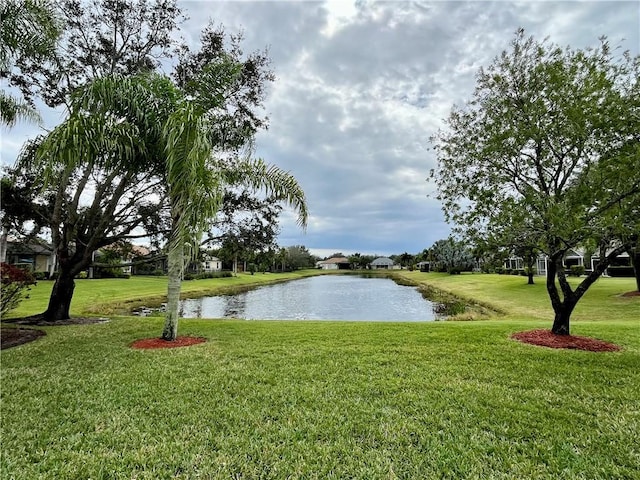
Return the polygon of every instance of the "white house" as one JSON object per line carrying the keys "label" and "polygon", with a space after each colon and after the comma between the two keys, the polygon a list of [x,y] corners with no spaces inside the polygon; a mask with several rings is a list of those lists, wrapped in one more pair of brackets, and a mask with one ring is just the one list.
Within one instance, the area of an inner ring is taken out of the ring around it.
{"label": "white house", "polygon": [[201,266],[203,272],[216,272],[222,270],[222,261],[218,257],[207,255],[209,254],[204,254]]}
{"label": "white house", "polygon": [[[599,254],[592,255],[589,259],[585,257],[585,251],[579,248],[568,250],[563,260],[563,265],[565,269],[569,269],[573,266],[583,266],[587,272],[592,271],[599,262]],[[547,275],[549,258],[546,254],[541,254],[537,257],[535,267],[538,275]],[[516,270],[524,269],[525,265],[522,257],[509,257],[504,264],[505,268]],[[616,257],[611,266],[621,267],[631,266],[629,254],[625,252]],[[605,275],[609,274],[607,269],[604,273]]]}

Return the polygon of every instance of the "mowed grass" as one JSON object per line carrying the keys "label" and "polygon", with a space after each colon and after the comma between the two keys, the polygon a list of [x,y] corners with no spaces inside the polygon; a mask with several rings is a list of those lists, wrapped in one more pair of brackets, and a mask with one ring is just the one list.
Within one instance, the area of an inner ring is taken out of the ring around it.
{"label": "mowed grass", "polygon": [[[547,320],[550,328],[554,314],[546,288],[546,278],[539,276],[534,277],[534,285],[527,285],[527,278],[522,276],[475,274],[451,275],[444,273],[404,272],[400,274],[416,283],[424,282],[460,297],[489,304],[504,312],[507,319],[534,319]],[[640,322],[640,297],[623,297],[622,294],[636,290],[635,280],[631,278],[611,278],[601,277],[586,293],[576,306],[571,318],[574,326],[586,321],[634,320]],[[574,289],[583,279],[570,277],[569,281]]]}
{"label": "mowed grass", "polygon": [[622,352],[602,353],[548,349],[517,343],[508,337],[515,331],[550,327],[551,319],[544,289],[521,289],[524,278],[487,275],[446,276],[406,272],[413,278],[492,304],[504,312],[493,319],[473,322],[395,323],[181,320],[180,334],[207,337],[207,343],[186,348],[140,351],[128,347],[136,339],[160,335],[162,318],[113,317],[109,323],[83,326],[47,327],[44,339],[1,352],[2,402],[2,478],[162,478],[465,478],[640,479],[640,303],[637,298],[620,298],[618,294],[634,289],[631,280],[607,279],[598,282],[583,301],[594,309],[596,319],[581,311],[573,326],[574,333],[614,341],[623,347]]}

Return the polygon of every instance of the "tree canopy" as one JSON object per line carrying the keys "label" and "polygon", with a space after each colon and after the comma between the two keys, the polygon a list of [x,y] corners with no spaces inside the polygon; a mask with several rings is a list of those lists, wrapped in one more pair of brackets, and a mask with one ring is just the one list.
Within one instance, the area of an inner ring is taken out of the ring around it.
{"label": "tree canopy", "polygon": [[[57,65],[34,64],[24,57],[20,72],[12,77],[14,84],[43,97],[50,105],[66,104],[70,116],[57,128],[26,146],[19,162],[19,173],[41,172],[51,205],[48,221],[59,271],[45,316],[48,320],[67,319],[74,286],[73,277],[90,264],[93,251],[117,241],[151,234],[162,235],[168,240],[170,278],[174,280],[168,296],[177,301],[185,253],[195,252],[221,205],[226,186],[246,185],[249,189],[265,188],[275,202],[286,201],[299,210],[301,225],[307,221],[304,194],[290,174],[251,157],[254,133],[268,122],[261,112],[265,83],[273,78],[266,54],[257,52],[245,56],[239,46],[240,37],[226,37],[222,29],[209,26],[203,31],[200,51],[195,52],[171,39],[180,13],[173,0],[155,2],[98,0],[87,3],[66,0],[57,4],[69,19],[56,55]],[[175,55],[178,61],[173,78],[151,72],[164,56]],[[177,319],[177,302],[173,303],[172,314]],[[175,338],[176,330],[172,325],[170,337]]]}
{"label": "tree canopy", "polygon": [[[549,257],[547,288],[555,314],[553,332],[569,334],[569,317],[578,300],[637,232],[637,206],[640,202],[640,100],[638,83],[640,59],[627,53],[617,54],[603,37],[598,48],[583,50],[563,48],[546,41],[538,41],[518,30],[509,50],[496,57],[491,65],[479,71],[474,96],[464,107],[454,107],[443,129],[433,137],[439,165],[432,172],[447,220],[455,222],[460,232],[468,230],[479,236],[486,236],[505,228],[513,228],[539,240],[536,246]],[[594,239],[600,247],[600,263],[574,290],[566,280],[562,260],[568,250]]]}

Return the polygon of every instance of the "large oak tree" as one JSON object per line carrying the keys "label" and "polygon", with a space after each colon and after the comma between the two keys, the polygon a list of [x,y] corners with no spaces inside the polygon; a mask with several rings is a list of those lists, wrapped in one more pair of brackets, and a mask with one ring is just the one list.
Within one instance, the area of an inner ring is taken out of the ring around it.
{"label": "large oak tree", "polygon": [[[505,51],[477,74],[477,86],[472,98],[464,107],[454,107],[443,129],[433,137],[439,165],[430,175],[435,180],[447,219],[481,234],[525,224],[512,218],[527,219],[527,237],[538,239],[537,245],[549,258],[546,285],[555,315],[552,332],[569,335],[571,313],[582,296],[637,233],[637,219],[626,218],[640,202],[640,104],[638,81],[640,69],[640,59],[627,53],[617,54],[603,37],[599,48],[583,50],[560,47],[546,41],[537,41],[518,30],[509,50]],[[599,246],[600,262],[575,288],[567,280],[562,262],[567,251],[594,240]]]}

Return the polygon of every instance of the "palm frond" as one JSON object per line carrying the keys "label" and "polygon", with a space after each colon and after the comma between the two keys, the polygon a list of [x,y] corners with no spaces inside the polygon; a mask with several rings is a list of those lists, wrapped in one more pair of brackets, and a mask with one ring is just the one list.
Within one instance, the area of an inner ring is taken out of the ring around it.
{"label": "palm frond", "polygon": [[283,170],[276,166],[267,163],[262,159],[244,159],[233,162],[218,162],[221,176],[226,183],[233,185],[241,184],[256,190],[262,189],[277,200],[285,202],[298,212],[297,224],[303,228],[306,228],[308,217],[308,210],[304,191],[291,173]]}
{"label": "palm frond", "polygon": [[16,124],[18,120],[22,120],[34,123],[41,123],[41,118],[39,114],[35,109],[25,102],[19,99],[7,94],[3,91],[0,91],[0,123],[1,123],[11,128]]}

